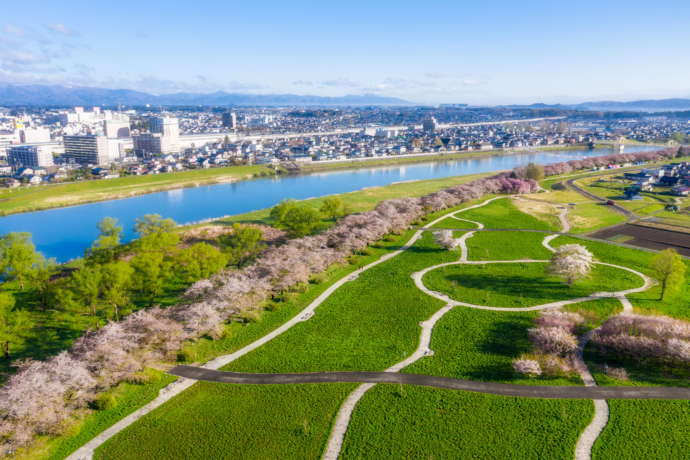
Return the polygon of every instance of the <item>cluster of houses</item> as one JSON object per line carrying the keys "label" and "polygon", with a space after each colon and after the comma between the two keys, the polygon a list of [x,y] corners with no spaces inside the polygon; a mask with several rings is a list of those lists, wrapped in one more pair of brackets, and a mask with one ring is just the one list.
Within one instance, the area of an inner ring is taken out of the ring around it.
{"label": "cluster of houses", "polygon": [[624,189],[624,193],[627,199],[641,199],[640,193],[655,191],[655,188],[661,187],[674,196],[683,197],[690,195],[690,162],[680,162],[666,165],[659,168],[649,169],[644,169],[638,172],[634,172],[624,173],[624,177],[634,183]]}

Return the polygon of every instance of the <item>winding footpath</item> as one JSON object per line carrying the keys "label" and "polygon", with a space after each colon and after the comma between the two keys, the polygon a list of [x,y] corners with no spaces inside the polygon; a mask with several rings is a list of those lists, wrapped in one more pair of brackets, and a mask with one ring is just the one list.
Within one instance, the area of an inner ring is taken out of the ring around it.
{"label": "winding footpath", "polygon": [[[446,218],[453,215],[459,211],[452,211],[434,220],[416,232],[412,236],[400,249],[384,255],[375,261],[358,269],[338,280],[295,316],[279,327],[261,338],[230,354],[220,356],[200,366],[205,369],[216,370],[230,363],[265,344],[300,323],[308,320],[314,315],[316,308],[320,305],[334,292],[348,282],[356,279],[362,273],[400,254],[411,247],[422,235],[424,231]],[[108,440],[152,411],[186,390],[194,384],[196,380],[183,377],[161,389],[158,396],[152,401],[120,420],[93,438],[65,459],[69,460],[91,460],[96,449]],[[464,209],[471,209],[482,206],[502,197],[494,197],[474,206]]]}
{"label": "winding footpath", "polygon": [[[581,357],[590,334],[582,338],[576,358],[575,367],[586,386],[533,386],[471,381],[442,377],[399,373],[402,369],[424,357],[433,355],[430,345],[433,328],[444,315],[456,306],[495,311],[529,311],[559,308],[571,304],[608,297],[620,299],[624,312],[632,311],[632,306],[625,295],[646,290],[654,284],[653,280],[638,271],[626,267],[601,262],[597,263],[632,272],[644,281],[641,287],[620,291],[595,293],[589,296],[522,308],[497,307],[471,304],[455,300],[442,293],[430,290],[424,285],[423,278],[427,272],[446,266],[462,264],[531,263],[543,263],[549,261],[532,259],[512,260],[470,261],[466,241],[478,231],[485,230],[482,223],[460,218],[457,214],[484,206],[495,200],[507,198],[502,196],[489,199],[479,204],[445,214],[417,230],[401,248],[390,253],[338,280],[294,317],[270,333],[234,352],[214,359],[200,367],[177,366],[169,372],[182,378],[162,389],[156,399],[116,423],[69,456],[69,460],[90,460],[96,448],[134,422],[192,386],[197,380],[244,384],[272,384],[350,382],[363,383],[348,395],[337,413],[323,456],[324,460],[336,460],[339,456],[352,414],[358,402],[377,383],[410,384],[501,395],[546,398],[593,399],[595,407],[594,418],[579,437],[575,451],[575,460],[590,460],[592,446],[608,421],[608,406],[605,399],[643,398],[666,399],[690,399],[690,389],[663,387],[598,387]],[[445,305],[420,324],[421,329],[417,348],[411,355],[382,372],[330,372],[295,374],[249,374],[217,371],[222,367],[258,348],[314,315],[317,308],[335,291],[364,272],[399,255],[418,241],[425,231],[431,230],[434,225],[449,217],[476,225],[476,229],[469,230],[456,240],[460,253],[459,260],[428,267],[411,275],[416,287],[428,295],[443,301]],[[559,216],[563,234],[570,230],[566,207],[562,207]],[[549,233],[541,244],[552,253],[555,249],[550,243],[561,233]]]}
{"label": "winding footpath", "polygon": [[[366,393],[373,387],[375,383],[366,383],[356,388],[347,398],[340,408],[338,412],[328,440],[326,448],[322,457],[323,460],[336,460],[339,456],[351,417],[357,404]],[[388,368],[385,372],[396,373],[425,356],[433,355],[433,351],[430,349],[431,335],[434,326],[454,305],[447,303],[427,320],[420,323],[421,329],[419,344],[414,353],[404,360]],[[505,197],[494,197],[479,204],[446,214],[429,223],[415,233],[421,236],[422,232],[428,230],[436,224],[449,217],[454,217],[459,213],[484,206],[493,201]],[[467,249],[464,243],[474,232],[468,232],[460,238],[461,253],[467,258]],[[482,224],[474,223],[483,227]]]}

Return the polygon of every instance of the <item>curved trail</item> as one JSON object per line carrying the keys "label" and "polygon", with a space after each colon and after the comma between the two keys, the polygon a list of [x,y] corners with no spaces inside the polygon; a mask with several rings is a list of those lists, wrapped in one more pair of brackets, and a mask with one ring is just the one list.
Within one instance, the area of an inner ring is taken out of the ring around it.
{"label": "curved trail", "polygon": [[[425,356],[433,355],[430,344],[433,327],[448,311],[457,306],[498,311],[526,311],[558,308],[564,305],[607,297],[619,298],[626,312],[633,309],[625,295],[647,289],[654,282],[642,273],[619,265],[600,263],[634,273],[644,280],[644,286],[624,291],[596,293],[586,297],[523,308],[506,308],[476,305],[456,301],[443,294],[427,289],[422,282],[423,275],[433,269],[448,265],[465,264],[544,262],[549,261],[528,259],[505,261],[469,261],[466,240],[472,237],[476,231],[485,229],[482,223],[459,218],[456,214],[483,206],[495,200],[507,197],[499,196],[475,205],[445,214],[416,231],[400,249],[390,253],[338,280],[295,316],[272,332],[236,351],[210,361],[199,368],[179,365],[170,372],[182,378],[161,390],[157,398],[104,431],[67,458],[71,460],[91,459],[95,449],[120,431],[191,386],[198,380],[214,379],[228,383],[311,383],[340,381],[364,383],[351,392],[338,411],[323,458],[333,460],[338,458],[351,416],[358,401],[377,383],[405,383],[512,396],[595,399],[595,418],[578,439],[575,456],[576,460],[589,460],[592,445],[608,420],[607,398],[637,398],[688,399],[689,390],[672,388],[618,387],[597,388],[582,359],[578,371],[586,386],[580,387],[528,386],[468,381],[439,377],[398,373],[404,368]],[[355,280],[363,272],[398,255],[411,247],[432,226],[449,217],[478,226],[459,237],[460,261],[436,265],[411,275],[418,288],[427,294],[443,301],[445,305],[425,321],[420,323],[421,329],[418,346],[410,356],[382,372],[371,372],[296,374],[243,374],[219,372],[218,369],[263,345],[298,324],[311,318],[319,306],[335,291],[349,281]],[[563,208],[559,217],[565,233],[570,228],[566,218],[567,208]],[[551,251],[555,250],[549,243],[560,234],[548,234],[541,243]],[[580,346],[580,356],[586,342],[587,336]]]}
{"label": "curved trail", "polygon": [[[365,383],[354,390],[340,407],[330,434],[323,456],[323,460],[337,460],[353,412],[357,404],[367,391],[373,387],[375,383]],[[420,325],[422,329],[418,346],[414,353],[404,360],[388,368],[386,372],[395,373],[425,356],[434,354],[430,347],[431,335],[434,325],[455,305],[447,304]],[[493,201],[505,197],[494,197],[481,203],[446,214],[422,227],[416,234],[429,229],[437,223],[449,217],[455,217],[456,214],[483,206]],[[474,233],[470,232],[460,237],[461,257],[467,257],[467,249],[464,241]],[[482,228],[483,224],[472,222]]]}
{"label": "curved trail", "polygon": [[[430,290],[423,284],[423,277],[427,272],[444,266],[466,264],[521,263],[543,263],[549,261],[528,259],[504,261],[500,260],[486,261],[469,261],[466,240],[474,235],[475,231],[470,231],[459,238],[460,257],[458,261],[440,264],[426,268],[412,275],[415,285],[426,294],[443,301],[446,305],[435,314],[426,324],[422,322],[423,330],[428,328],[429,336],[420,338],[420,343],[416,354],[418,358],[405,360],[408,364],[424,356],[418,353],[422,347],[427,349],[426,355],[433,353],[429,348],[431,328],[448,311],[456,306],[495,311],[531,311],[562,307],[566,305],[588,301],[606,297],[615,297],[621,301],[625,310],[633,309],[625,295],[646,290],[654,284],[653,280],[640,272],[629,268],[609,263],[597,262],[599,264],[626,270],[640,277],[644,281],[641,287],[620,291],[595,293],[586,297],[555,302],[524,308],[505,308],[471,304],[454,300],[442,293]],[[608,406],[605,399],[612,398],[610,389],[598,388],[582,357],[582,352],[590,335],[581,340],[575,366],[586,387],[574,387],[590,395],[590,399],[594,399],[595,411],[593,420],[585,429],[577,441],[575,452],[575,460],[591,460],[591,448],[608,421]],[[374,384],[369,380],[351,393],[338,412],[326,449],[322,458],[326,460],[337,460],[351,416],[357,403]],[[567,219],[567,208],[562,206],[558,217],[564,234],[570,231],[570,224]],[[479,230],[484,228],[484,224],[456,217],[455,214],[487,204],[490,200],[481,204],[455,212],[450,217],[477,225]],[[556,249],[549,243],[561,234],[551,234],[546,236],[542,242],[543,246],[553,253]],[[385,381],[398,382],[410,377],[388,376]],[[429,376],[416,376],[412,379],[423,385]],[[385,372],[396,372],[406,366],[398,364]],[[555,386],[541,394],[560,391]],[[430,223],[424,229],[434,224]]]}
{"label": "curved trail", "polygon": [[[202,367],[206,369],[216,370],[228,364],[263,345],[303,321],[309,320],[315,314],[315,309],[325,301],[330,295],[344,284],[357,278],[361,273],[398,255],[411,247],[422,235],[425,230],[446,218],[460,211],[453,211],[439,217],[415,232],[409,240],[399,249],[385,255],[373,262],[360,268],[338,280],[295,316],[279,327],[261,338],[232,353],[218,357],[206,363]],[[96,449],[109,439],[155,409],[192,386],[196,381],[192,379],[182,378],[161,389],[157,398],[120,420],[93,438],[65,459],[70,460],[91,460]],[[471,209],[485,205],[490,202],[505,197],[495,197],[465,209]]]}
{"label": "curved trail", "polygon": [[280,373],[264,374],[229,372],[205,369],[200,367],[180,365],[170,370],[171,374],[187,378],[212,382],[236,384],[272,385],[310,383],[372,383],[407,384],[506,396],[557,399],[592,399],[596,398],[617,399],[667,399],[690,400],[690,388],[682,387],[636,387],[632,386],[608,387],[584,386],[545,386],[475,381],[427,375],[399,373],[394,371],[372,372],[325,372],[303,373]]}

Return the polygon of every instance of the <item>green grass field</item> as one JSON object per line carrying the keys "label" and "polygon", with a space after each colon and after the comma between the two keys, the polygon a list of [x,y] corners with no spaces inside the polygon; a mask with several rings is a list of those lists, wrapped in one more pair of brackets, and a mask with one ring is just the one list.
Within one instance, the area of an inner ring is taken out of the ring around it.
{"label": "green grass field", "polygon": [[[355,410],[342,450],[342,458],[471,458],[552,459],[571,458],[577,438],[592,417],[592,401],[548,400],[503,397],[409,386],[377,385],[364,397]],[[214,458],[320,458],[335,414],[354,384],[264,386],[199,383],[112,438],[95,452],[98,459]],[[409,356],[418,344],[420,324],[444,304],[416,289],[409,275],[429,266],[457,260],[458,252],[441,250],[434,242],[430,231],[409,250],[369,270],[334,293],[316,311],[315,316],[227,366],[224,371],[285,372],[381,370]],[[527,379],[514,374],[510,361],[532,349],[526,337],[536,312],[492,312],[456,307],[439,321],[432,336],[433,355],[408,366],[403,372],[526,384],[579,385],[577,377]],[[627,271],[597,265],[591,278],[570,287],[544,274],[544,263],[510,263],[481,266],[457,265],[429,272],[425,280],[430,288],[447,292],[459,300],[498,306],[524,306],[639,286],[643,281]],[[632,436],[645,458],[675,458],[690,443],[690,433],[682,429],[690,419],[687,402],[650,402],[646,407],[629,401],[611,404],[612,418],[594,452],[595,458],[630,458],[636,450],[624,444]],[[285,301],[268,303],[245,323],[231,323],[220,340],[202,339],[185,347],[179,358],[183,362],[201,362],[233,351],[267,333],[293,316],[336,280],[360,266],[398,248],[411,233],[376,244],[347,265],[332,267],[321,283],[308,285],[305,291],[292,293]],[[541,244],[544,233],[478,232],[468,242],[470,259],[548,258],[550,254]],[[458,216],[482,222],[489,228],[522,228],[558,231],[553,220],[540,220],[521,212],[506,198]],[[574,242],[587,246],[599,260],[628,266],[650,274],[651,253],[561,235],[552,242],[553,246]],[[421,195],[445,180],[404,184],[348,194],[348,204],[365,211],[390,194],[400,196],[402,188]],[[657,287],[630,297],[636,309],[687,317],[686,292],[660,303]],[[594,327],[622,308],[616,299],[601,299],[566,307],[585,316],[587,327]],[[76,447],[106,422],[86,422],[81,430],[60,441],[60,445]],[[131,389],[142,402],[160,383],[152,383]],[[634,423],[645,416],[659,424],[674,424],[668,435],[660,425]],[[111,423],[118,417],[102,413],[91,414]],[[237,219],[266,219],[265,215],[255,214]],[[645,412],[667,408],[670,415]],[[26,458],[42,458],[46,449]],[[120,415],[135,407],[123,404]],[[427,223],[447,210],[423,219]],[[657,457],[653,453],[669,453],[670,457]],[[309,200],[310,205],[319,206],[319,200]],[[63,455],[73,447],[60,447]],[[657,447],[669,442],[673,448]]]}
{"label": "green grass field", "polygon": [[548,234],[542,233],[499,231],[492,232],[487,231],[475,233],[467,242],[469,260],[503,260],[530,259],[549,260],[552,254],[542,244],[543,239]]}
{"label": "green grass field", "polygon": [[569,286],[559,279],[546,274],[547,263],[503,263],[482,265],[455,265],[444,267],[428,272],[424,278],[425,285],[432,290],[445,293],[453,299],[473,304],[500,307],[526,307],[587,296],[597,292],[622,290],[641,286],[643,282],[640,278],[626,271],[596,264],[589,278],[583,279]]}
{"label": "green grass field", "polygon": [[[655,277],[651,266],[652,260],[655,254],[646,251],[622,247],[602,242],[587,240],[565,236],[560,236],[552,242],[553,247],[569,243],[576,243],[587,247],[599,260],[633,268],[649,276]],[[632,294],[628,296],[637,312],[648,314],[658,314],[667,315],[683,319],[690,319],[690,308],[687,301],[690,291],[690,261],[684,260],[688,268],[686,272],[686,282],[681,290],[675,296],[659,301],[661,289],[659,285],[654,286],[644,292]]]}

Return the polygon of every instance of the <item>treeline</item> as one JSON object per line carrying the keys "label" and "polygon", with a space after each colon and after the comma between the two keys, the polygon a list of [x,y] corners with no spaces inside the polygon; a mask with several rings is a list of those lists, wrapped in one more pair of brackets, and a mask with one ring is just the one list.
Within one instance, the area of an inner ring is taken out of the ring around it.
{"label": "treeline", "polygon": [[611,164],[620,165],[627,163],[644,162],[656,162],[690,155],[690,147],[675,147],[656,151],[642,152],[627,154],[614,154],[587,158],[552,164],[544,166],[544,174],[548,176],[564,174],[583,169],[591,169],[597,167],[605,167]]}
{"label": "treeline", "polygon": [[122,228],[115,219],[107,217],[98,224],[100,234],[83,258],[63,266],[37,252],[28,233],[11,233],[0,238],[0,271],[3,281],[0,291],[0,343],[4,360],[11,359],[15,347],[32,342],[36,336],[46,332],[39,330],[49,315],[59,315],[60,321],[78,330],[87,318],[86,327],[94,330],[112,320],[116,321],[137,309],[164,302],[196,281],[210,276],[226,266],[240,267],[249,262],[265,247],[260,228],[235,224],[230,233],[221,236],[212,244],[205,242],[182,244],[174,221],[153,214],[137,219],[135,229],[139,237],[135,242],[123,245],[121,241]]}
{"label": "treeline", "polygon": [[[110,321],[99,329],[86,333],[70,349],[46,361],[26,360],[0,391],[0,436],[3,440],[0,452],[7,453],[29,442],[35,435],[60,433],[75,412],[93,403],[98,394],[124,380],[133,380],[148,365],[163,360],[175,360],[183,342],[205,336],[218,337],[222,332],[224,323],[242,313],[257,308],[267,300],[280,298],[335,263],[345,262],[349,256],[391,233],[400,233],[427,213],[442,210],[489,194],[534,192],[537,188],[534,181],[500,175],[457,186],[419,198],[396,199],[382,202],[372,211],[342,217],[330,228],[315,235],[295,238],[283,244],[267,247],[253,262],[236,269],[228,269],[194,283],[183,295],[185,300],[167,308],[151,307],[133,312],[120,321]],[[140,237],[134,256],[126,260],[109,254],[118,246],[95,242],[93,260],[105,257],[101,264],[126,263],[133,270],[150,265],[159,268],[146,269],[149,281],[163,269],[165,261],[180,256],[170,241],[174,239],[164,219],[148,219],[142,221]],[[316,214],[298,203],[288,202],[277,206],[272,213],[275,224],[296,237],[318,228]],[[317,212],[323,218],[329,211],[332,218],[346,212],[341,203],[332,201]],[[217,251],[227,254],[226,248],[244,248],[230,243]],[[113,232],[102,232],[102,237],[113,237]],[[147,263],[134,261],[143,254]],[[106,303],[100,292],[95,298]],[[138,283],[136,289],[143,289],[142,283]]]}
{"label": "treeline", "polygon": [[[98,224],[99,236],[81,259],[62,266],[36,252],[29,233],[10,233],[0,238],[0,272],[4,281],[0,289],[0,346],[4,360],[11,359],[14,348],[30,341],[39,331],[42,317],[58,311],[62,322],[73,323],[76,330],[82,317],[88,317],[87,327],[95,330],[110,321],[117,321],[140,308],[168,302],[194,282],[209,277],[226,267],[242,268],[266,247],[261,230],[255,226],[233,224],[231,231],[209,241],[183,245],[175,221],[153,214],[137,219],[135,227],[138,238],[131,244],[122,244],[121,237],[123,230],[115,218],[106,217]],[[285,231],[291,237],[301,237],[318,230],[349,211],[339,197],[327,197],[319,210],[289,199],[272,208],[271,216],[274,226]]]}

